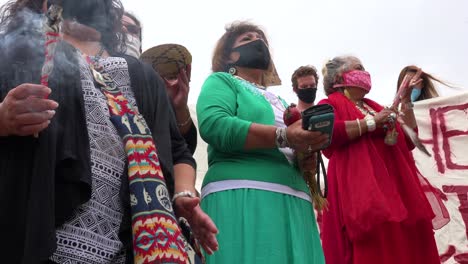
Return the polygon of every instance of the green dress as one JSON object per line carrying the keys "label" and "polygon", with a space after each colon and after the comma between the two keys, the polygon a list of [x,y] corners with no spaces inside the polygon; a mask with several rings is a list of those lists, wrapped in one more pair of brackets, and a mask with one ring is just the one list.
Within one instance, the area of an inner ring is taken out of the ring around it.
{"label": "green dress", "polygon": [[218,236],[219,250],[207,258],[207,264],[252,263],[324,263],[324,259],[313,209],[307,186],[296,168],[290,164],[284,154],[278,148],[245,151],[243,148],[251,122],[269,125],[275,125],[275,115],[271,105],[265,98],[260,90],[247,82],[225,73],[213,73],[204,83],[197,104],[197,110],[200,135],[208,144],[208,157],[209,167],[202,186],[202,208],[212,218],[219,230]]}

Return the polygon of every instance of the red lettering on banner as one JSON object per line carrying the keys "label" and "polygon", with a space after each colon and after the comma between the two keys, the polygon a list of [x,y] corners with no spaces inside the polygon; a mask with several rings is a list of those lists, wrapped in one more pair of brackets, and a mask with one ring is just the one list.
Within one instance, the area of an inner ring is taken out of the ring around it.
{"label": "red lettering on banner", "polygon": [[462,253],[464,254],[459,254],[454,257],[455,260],[460,264],[468,264],[468,253]]}
{"label": "red lettering on banner", "polygon": [[[445,193],[455,193],[459,200],[460,206],[458,208],[463,220],[465,229],[466,239],[468,239],[468,186],[464,186],[444,185],[442,188]],[[464,264],[468,263],[468,245],[463,249],[457,248],[451,244],[448,249],[444,254],[440,256],[442,262],[443,262],[451,258],[450,257],[454,255],[454,259],[459,263],[464,263]]]}
{"label": "red lettering on banner", "polygon": [[[446,169],[457,170],[468,170],[468,164],[458,164],[452,160],[451,148],[449,140],[451,137],[462,136],[468,136],[468,131],[463,131],[455,129],[451,130],[447,130],[447,128],[445,116],[452,111],[463,111],[468,114],[468,102],[467,104],[457,105],[448,106],[434,109],[435,108],[430,109],[430,116],[432,123],[432,139],[426,140],[422,140],[423,143],[433,145],[432,149],[433,149],[434,156],[437,166],[439,172],[444,174]],[[439,128],[440,126],[441,139],[439,139]],[[445,165],[443,161],[442,154],[445,158]],[[439,146],[442,142],[442,151]]]}
{"label": "red lettering on banner", "polygon": [[455,246],[451,245],[449,245],[449,247],[445,253],[440,256],[440,260],[442,264],[443,263],[447,261],[453,256],[455,261],[460,264],[468,264],[468,253],[463,253],[455,255],[456,254],[456,250]]}
{"label": "red lettering on banner", "polygon": [[450,244],[446,252],[441,255],[440,254],[440,259],[442,263],[443,263],[448,260],[456,253],[456,249],[455,246],[451,245]]}

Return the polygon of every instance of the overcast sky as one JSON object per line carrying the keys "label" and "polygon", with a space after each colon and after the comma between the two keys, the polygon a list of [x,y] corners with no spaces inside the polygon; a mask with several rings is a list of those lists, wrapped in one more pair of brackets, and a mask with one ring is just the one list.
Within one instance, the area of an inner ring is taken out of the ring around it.
{"label": "overcast sky", "polygon": [[[424,70],[468,90],[468,0],[395,0],[391,1],[369,0],[325,0],[321,1],[303,0],[276,1],[256,0],[216,1],[210,0],[196,1],[190,0],[166,1],[144,0],[122,0],[126,9],[134,13],[143,23],[143,50],[162,43],[178,43],[186,46],[193,54],[192,81],[189,102],[195,104],[203,81],[210,73],[212,52],[216,42],[223,33],[225,25],[237,20],[249,20],[262,26],[269,38],[271,51],[283,85],[271,88],[289,101],[297,101],[291,90],[290,77],[294,70],[301,65],[311,64],[321,69],[326,60],[338,55],[355,55],[361,59],[365,67],[372,75],[373,87],[369,97],[383,104],[389,104],[393,97],[398,75],[402,67],[409,64],[419,65]],[[444,88],[441,93],[447,95],[458,91],[448,91]],[[320,86],[319,99],[325,97]]]}
{"label": "overcast sky", "polygon": [[[193,59],[191,91],[189,99],[189,104],[195,104],[203,82],[210,73],[212,52],[216,42],[223,33],[225,25],[237,20],[249,20],[262,26],[268,36],[274,61],[284,85],[270,88],[290,102],[297,100],[291,89],[290,77],[294,70],[301,65],[312,64],[320,70],[326,60],[338,55],[354,55],[361,59],[365,67],[372,75],[373,87],[369,97],[383,104],[389,104],[393,98],[397,77],[402,67],[409,64],[416,64],[426,71],[463,88],[468,92],[468,0],[462,0],[325,0],[321,1],[305,0],[272,1],[262,0],[247,0],[225,1],[204,0],[200,1],[186,0],[169,1],[145,0],[122,0],[125,8],[135,14],[143,23],[143,50],[164,43],[178,43],[184,45],[191,51]],[[447,95],[462,91],[442,88],[441,94]],[[318,98],[323,99],[324,95],[320,84]],[[0,0],[1,5],[7,1]]]}

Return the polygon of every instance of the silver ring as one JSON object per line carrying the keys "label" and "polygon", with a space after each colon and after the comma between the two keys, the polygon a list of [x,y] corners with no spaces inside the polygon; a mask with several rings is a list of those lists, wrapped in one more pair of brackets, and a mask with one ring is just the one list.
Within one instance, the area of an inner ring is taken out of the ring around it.
{"label": "silver ring", "polygon": [[309,145],[307,151],[308,149],[309,154],[310,153],[312,152],[312,148],[311,145]]}
{"label": "silver ring", "polygon": [[396,114],[392,112],[392,113],[389,114],[386,119],[387,119],[387,121],[392,123],[393,122],[396,120]]}

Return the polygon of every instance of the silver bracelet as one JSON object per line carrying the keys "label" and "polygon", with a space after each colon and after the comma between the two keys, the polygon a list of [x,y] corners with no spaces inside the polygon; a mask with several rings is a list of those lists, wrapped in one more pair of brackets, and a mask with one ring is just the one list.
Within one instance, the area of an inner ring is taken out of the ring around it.
{"label": "silver bracelet", "polygon": [[191,117],[189,113],[189,116],[186,121],[185,121],[182,123],[177,123],[178,128],[179,127],[183,127],[187,125],[191,121]]}
{"label": "silver bracelet", "polygon": [[358,117],[356,120],[358,126],[359,132],[359,136],[362,136],[362,132],[360,123],[360,119]]}
{"label": "silver bracelet", "polygon": [[368,131],[371,132],[375,131],[376,127],[376,123],[374,117],[371,116],[367,116],[365,117],[367,128]]}
{"label": "silver bracelet", "polygon": [[276,137],[275,142],[278,148],[284,148],[289,147],[289,143],[287,139],[287,128],[285,127],[277,127],[276,130]]}
{"label": "silver bracelet", "polygon": [[174,195],[172,199],[172,203],[174,203],[176,199],[180,198],[181,197],[186,197],[195,198],[196,196],[193,192],[186,190],[184,190],[184,191],[176,193]]}

